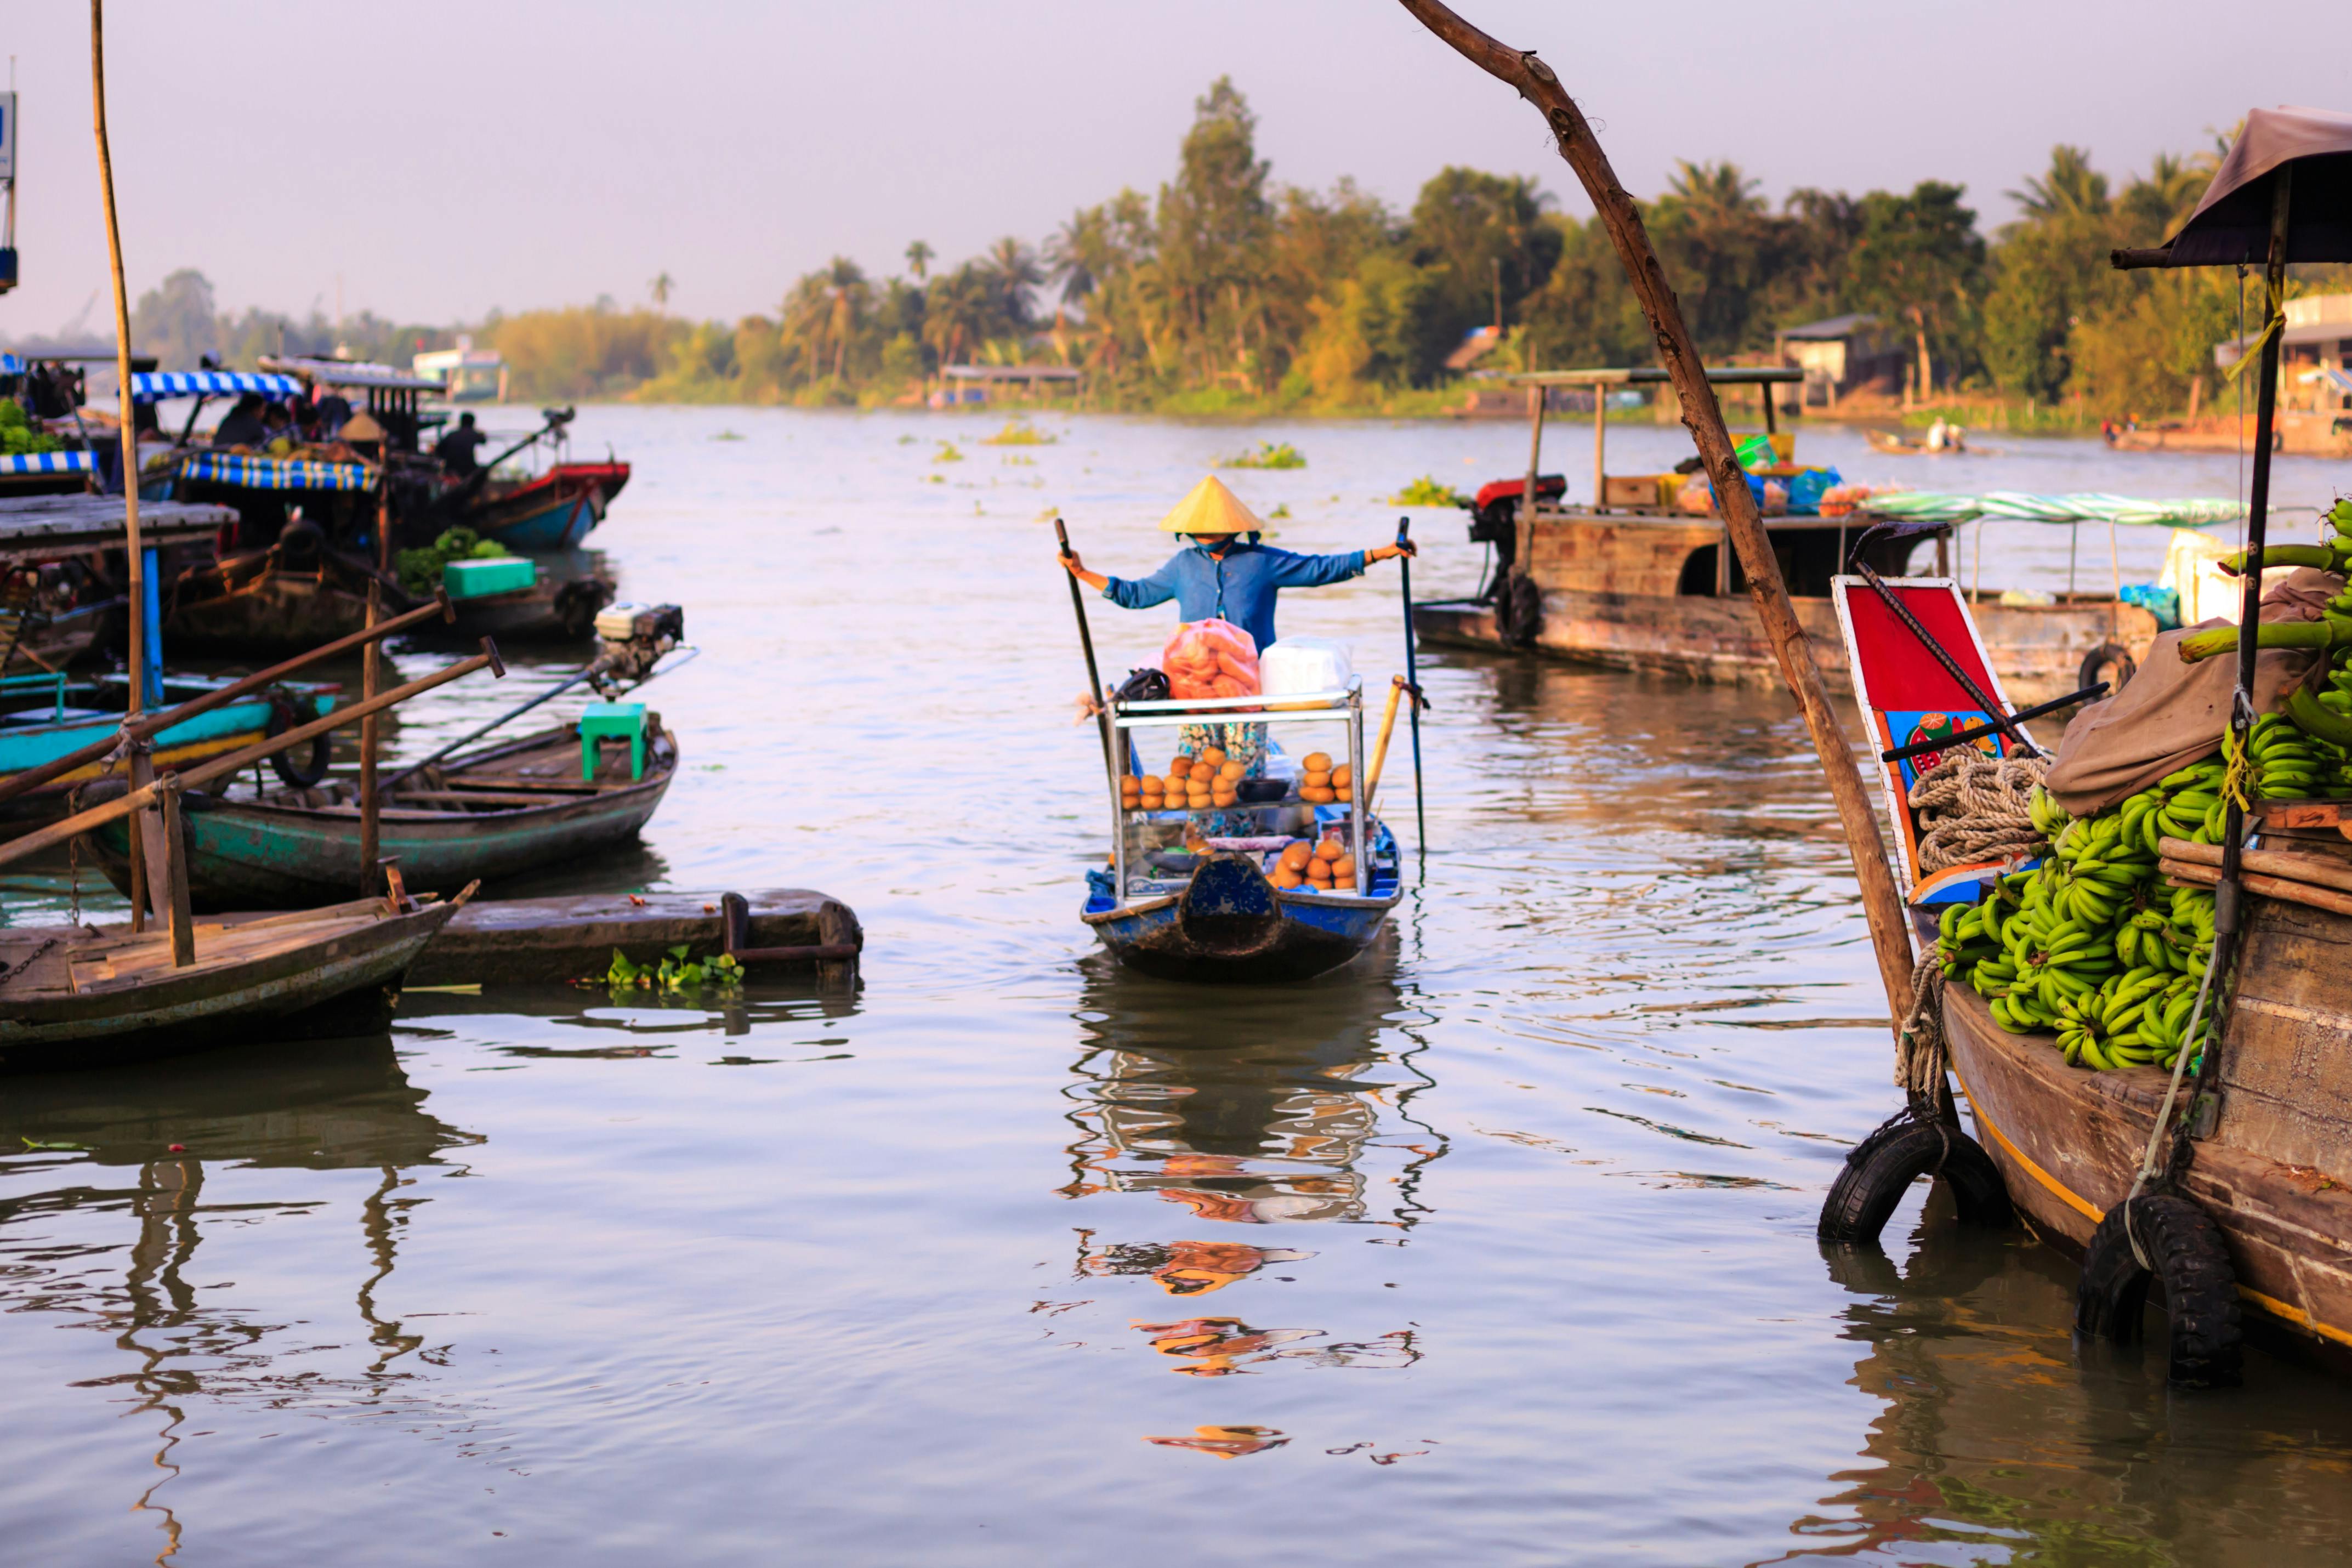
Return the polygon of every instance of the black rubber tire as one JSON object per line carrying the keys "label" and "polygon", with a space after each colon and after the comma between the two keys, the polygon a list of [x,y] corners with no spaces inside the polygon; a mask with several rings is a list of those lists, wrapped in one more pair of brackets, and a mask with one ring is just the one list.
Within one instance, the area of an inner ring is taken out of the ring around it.
{"label": "black rubber tire", "polygon": [[[268,762],[279,779],[289,787],[307,790],[324,781],[331,766],[331,733],[323,733],[314,738],[307,751],[307,765],[295,760],[305,752],[299,747],[273,753]],[[272,690],[271,713],[265,734],[273,738],[318,716],[315,702],[280,690]]]}
{"label": "black rubber tire", "polygon": [[1886,1222],[1914,1182],[1921,1175],[1934,1173],[1949,1185],[1960,1224],[1990,1228],[2005,1227],[2013,1222],[2013,1211],[2000,1173],[1981,1146],[1959,1130],[1901,1116],[1881,1126],[1852,1151],[1825,1198],[1816,1228],[1820,1240],[1853,1247],[1877,1247]]}
{"label": "black rubber tire", "polygon": [[2168,1380],[2174,1386],[2192,1388],[2237,1386],[2242,1376],[2242,1322],[2234,1270],[2217,1224],[2191,1200],[2171,1194],[2153,1194],[2130,1201],[2131,1225],[2154,1268],[2141,1267],[2126,1229],[2126,1205],[2117,1205],[2107,1213],[2088,1244],[2077,1291],[2075,1331],[2127,1345],[2138,1339],[2152,1281],[2161,1278],[2168,1328]]}
{"label": "black rubber tire", "polygon": [[1543,618],[1541,591],[1530,575],[1519,572],[1508,578],[1507,588],[1508,615],[1505,623],[1504,637],[1512,647],[1526,647],[1533,645],[1541,628]]}
{"label": "black rubber tire", "polygon": [[2118,694],[2137,672],[2137,662],[2124,647],[2112,641],[2103,644],[2086,656],[2078,672],[2077,689],[2085,689],[2103,679],[2108,683],[2108,698]]}

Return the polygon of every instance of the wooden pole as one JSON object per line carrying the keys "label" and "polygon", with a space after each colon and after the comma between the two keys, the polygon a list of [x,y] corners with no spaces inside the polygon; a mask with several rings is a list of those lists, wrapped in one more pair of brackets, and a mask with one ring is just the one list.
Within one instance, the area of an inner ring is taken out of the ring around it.
{"label": "wooden pole", "polygon": [[[380,824],[377,783],[381,717],[372,714],[362,721],[361,738],[361,844],[359,891],[362,897],[371,896],[374,889],[379,846]],[[362,697],[363,702],[379,695],[378,647],[372,642],[362,649]],[[381,583],[372,579],[368,587],[366,623],[372,628],[381,616]]]}
{"label": "wooden pole", "polygon": [[1594,490],[1592,504],[1595,512],[1604,510],[1607,503],[1605,477],[1606,385],[1595,384],[1592,389],[1594,401],[1593,477]]}
{"label": "wooden pole", "polygon": [[1714,394],[1634,199],[1623,189],[1586,120],[1550,68],[1533,53],[1508,47],[1465,21],[1439,0],[1400,0],[1403,6],[1443,41],[1533,103],[1547,120],[1561,156],[1574,170],[1607,228],[1654,334],[1657,351],[1710,479],[1768,639],[1801,710],[1837,809],[1859,885],[1887,1002],[1898,1026],[1911,1009],[1913,957],[1904,902],[1891,873],[1863,779],[1830,702],[1809,642],[1791,604]]}

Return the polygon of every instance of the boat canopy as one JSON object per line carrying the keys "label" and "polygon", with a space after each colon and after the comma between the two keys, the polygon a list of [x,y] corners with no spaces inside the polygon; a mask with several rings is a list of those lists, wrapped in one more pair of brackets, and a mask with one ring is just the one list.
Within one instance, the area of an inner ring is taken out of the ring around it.
{"label": "boat canopy", "polygon": [[439,392],[445,390],[445,383],[437,377],[422,376],[391,366],[371,363],[290,356],[276,357],[265,356],[258,362],[264,370],[284,373],[313,384],[375,389]]}
{"label": "boat canopy", "polygon": [[88,450],[39,453],[28,453],[0,456],[0,476],[86,473],[95,472],[94,455]]}
{"label": "boat canopy", "polygon": [[[98,549],[121,548],[124,542],[127,510],[124,497],[77,494],[0,500],[0,562],[12,563],[49,559]],[[217,504],[142,500],[140,510],[143,543],[150,547],[210,539],[220,527],[237,521],[236,510]]]}
{"label": "boat canopy", "polygon": [[[1515,384],[1539,385],[1636,385],[1665,384],[1670,378],[1662,367],[1647,366],[1507,373],[1497,378]],[[1704,374],[1710,383],[1727,384],[1793,384],[1803,381],[1805,373],[1800,366],[1718,366],[1706,368]]]}
{"label": "boat canopy", "polygon": [[2041,496],[2008,491],[1990,492],[1981,497],[1908,490],[1875,493],[1862,503],[1861,510],[1874,516],[1944,524],[1977,520],[2076,523],[2087,521],[2189,528],[2235,521],[2246,515],[2246,504],[2237,500],[2204,499],[2147,500],[2102,493]]}
{"label": "boat canopy", "polygon": [[306,458],[283,458],[205,451],[192,453],[182,460],[177,473],[184,482],[207,481],[248,489],[272,490],[367,490],[376,483],[376,468],[363,463],[339,463]]}
{"label": "boat canopy", "polygon": [[26,361],[13,353],[0,352],[0,375],[15,376],[23,374],[26,368]]}
{"label": "boat canopy", "polygon": [[2196,209],[2165,245],[2148,249],[2115,251],[2118,267],[2260,266],[2268,258],[2276,184],[2282,171],[2289,174],[2289,222],[2284,258],[2286,264],[2352,262],[2352,114],[2309,108],[2253,109]]}
{"label": "boat canopy", "polygon": [[184,396],[212,396],[252,393],[273,398],[289,397],[302,393],[302,384],[291,375],[213,370],[193,372],[137,374],[131,376],[133,401],[143,404]]}

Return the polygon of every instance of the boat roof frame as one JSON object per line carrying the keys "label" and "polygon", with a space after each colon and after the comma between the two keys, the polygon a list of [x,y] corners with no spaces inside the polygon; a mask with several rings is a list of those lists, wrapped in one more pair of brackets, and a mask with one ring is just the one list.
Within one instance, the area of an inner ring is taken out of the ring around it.
{"label": "boat roof frame", "polygon": [[[1503,373],[1498,378],[1516,385],[1643,385],[1666,384],[1670,378],[1662,367],[1648,366]],[[1704,374],[1711,384],[1795,384],[1802,381],[1806,374],[1801,368],[1790,366],[1706,366]]]}

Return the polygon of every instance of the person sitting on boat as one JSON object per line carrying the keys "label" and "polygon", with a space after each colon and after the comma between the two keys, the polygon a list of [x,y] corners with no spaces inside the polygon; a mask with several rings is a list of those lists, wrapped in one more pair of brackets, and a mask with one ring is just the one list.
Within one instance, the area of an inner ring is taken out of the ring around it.
{"label": "person sitting on boat", "polygon": [[284,403],[271,402],[264,404],[260,416],[264,430],[263,447],[273,458],[291,455],[295,442],[299,438],[299,431],[291,412]]}
{"label": "person sitting on boat", "polygon": [[448,474],[461,480],[472,478],[480,468],[476,450],[488,437],[477,427],[475,416],[468,412],[460,416],[458,426],[441,437],[435,447],[435,455]]}
{"label": "person sitting on boat", "polygon": [[331,441],[339,437],[344,426],[352,416],[352,406],[340,393],[329,389],[317,398],[313,407],[319,439]]}
{"label": "person sitting on boat", "polygon": [[213,446],[222,448],[236,447],[258,447],[268,440],[268,432],[262,417],[264,400],[260,395],[249,393],[242,395],[215,428],[212,436]]}
{"label": "person sitting on boat", "polygon": [[[1145,609],[1176,598],[1181,621],[1220,618],[1244,628],[1261,653],[1277,640],[1274,613],[1282,588],[1324,586],[1360,576],[1371,563],[1417,552],[1410,542],[1334,554],[1303,555],[1261,544],[1265,524],[1214,476],[1205,477],[1161,522],[1161,530],[1184,537],[1187,545],[1146,578],[1124,579],[1087,571],[1075,551],[1062,558],[1071,574],[1123,608]],[[1183,726],[1179,742],[1191,755],[1213,745],[1244,765],[1244,777],[1263,776],[1265,728],[1260,724]]]}

